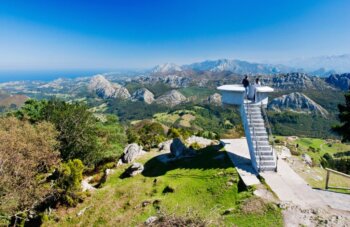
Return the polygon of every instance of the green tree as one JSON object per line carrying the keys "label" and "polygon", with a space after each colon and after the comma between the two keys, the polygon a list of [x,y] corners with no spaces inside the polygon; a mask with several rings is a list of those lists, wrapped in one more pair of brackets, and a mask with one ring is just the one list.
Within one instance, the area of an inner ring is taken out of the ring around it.
{"label": "green tree", "polygon": [[61,156],[65,161],[76,158],[82,160],[84,164],[89,165],[96,164],[99,160],[98,156],[101,148],[98,145],[97,128],[96,126],[97,120],[85,104],[76,103],[70,104],[60,100],[53,99],[48,102],[44,112],[44,119],[55,124],[56,127],[60,134],[59,134],[58,138],[60,142],[60,148]]}
{"label": "green tree", "polygon": [[345,105],[339,104],[338,107],[339,111],[339,115],[338,116],[341,123],[341,124],[334,127],[333,126],[333,130],[342,136],[342,140],[343,142],[350,141],[350,91],[344,95],[345,97]]}

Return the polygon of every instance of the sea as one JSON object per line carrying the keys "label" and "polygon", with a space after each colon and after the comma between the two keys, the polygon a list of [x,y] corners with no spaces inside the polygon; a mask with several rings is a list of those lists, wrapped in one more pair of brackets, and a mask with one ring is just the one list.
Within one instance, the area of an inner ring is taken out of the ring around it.
{"label": "sea", "polygon": [[76,70],[54,71],[56,70],[44,71],[1,71],[0,69],[0,83],[12,81],[51,81],[60,78],[74,78],[81,77],[92,76],[99,73],[103,73],[107,71],[99,70]]}

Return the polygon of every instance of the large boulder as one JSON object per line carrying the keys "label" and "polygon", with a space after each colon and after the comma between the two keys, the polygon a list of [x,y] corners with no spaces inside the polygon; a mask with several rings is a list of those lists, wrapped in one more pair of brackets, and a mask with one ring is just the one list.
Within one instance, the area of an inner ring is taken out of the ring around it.
{"label": "large boulder", "polygon": [[123,163],[130,163],[135,160],[138,156],[145,154],[145,151],[143,151],[142,146],[137,145],[136,143],[132,143],[132,144],[127,145],[124,150],[123,155],[121,159]]}
{"label": "large boulder", "polygon": [[206,138],[196,136],[192,136],[187,139],[186,138],[186,143],[189,145],[196,143],[197,144],[201,147],[206,147],[215,143],[214,141]]}
{"label": "large boulder", "polygon": [[142,164],[138,163],[133,163],[130,167],[126,169],[124,173],[121,176],[121,178],[132,177],[137,175],[138,174],[142,173],[143,169],[144,171],[144,166]]}
{"label": "large boulder", "polygon": [[132,101],[142,101],[148,104],[151,104],[154,100],[154,94],[147,89],[145,88],[141,88],[137,90],[132,94]]}
{"label": "large boulder", "polygon": [[172,139],[170,140],[168,140],[163,142],[158,145],[159,151],[162,152],[166,153],[170,153],[170,147],[173,141]]}

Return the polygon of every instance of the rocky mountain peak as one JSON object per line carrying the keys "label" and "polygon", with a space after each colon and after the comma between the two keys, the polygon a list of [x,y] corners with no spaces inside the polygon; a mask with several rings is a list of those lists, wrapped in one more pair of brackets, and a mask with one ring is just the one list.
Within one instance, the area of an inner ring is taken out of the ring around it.
{"label": "rocky mountain peak", "polygon": [[126,88],[118,84],[112,83],[106,79],[103,75],[97,75],[93,77],[92,77],[88,86],[89,90],[96,93],[99,97],[104,98],[115,98],[126,99],[130,98],[130,94]]}
{"label": "rocky mountain peak", "polygon": [[176,90],[172,90],[162,95],[155,100],[156,103],[159,104],[168,106],[172,107],[175,106],[179,104],[187,101],[187,98],[182,94],[178,91]]}
{"label": "rocky mountain peak", "polygon": [[342,74],[333,74],[326,78],[326,82],[342,90],[348,90],[350,87],[350,73],[346,73]]}
{"label": "rocky mountain peak", "polygon": [[178,72],[182,71],[182,68],[179,66],[173,63],[164,63],[166,64],[161,64],[156,66],[156,67],[153,68],[152,73],[165,73]]}
{"label": "rocky mountain peak", "polygon": [[141,88],[137,90],[132,94],[131,100],[134,101],[142,101],[148,104],[151,104],[154,100],[154,94],[147,89],[145,88]]}
{"label": "rocky mountain peak", "polygon": [[295,112],[304,113],[309,113],[318,114],[326,118],[329,113],[328,112],[328,111],[311,99],[304,94],[298,92],[294,92],[287,95],[284,95],[280,97],[273,99],[268,105],[268,109],[278,111],[283,111],[287,110]]}

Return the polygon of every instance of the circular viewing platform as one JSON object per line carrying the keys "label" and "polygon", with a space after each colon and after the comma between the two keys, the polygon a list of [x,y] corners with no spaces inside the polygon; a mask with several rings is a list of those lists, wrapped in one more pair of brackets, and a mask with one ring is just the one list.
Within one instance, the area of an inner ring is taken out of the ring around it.
{"label": "circular viewing platform", "polygon": [[274,92],[274,89],[268,86],[252,85],[251,84],[248,88],[248,94],[246,94],[245,89],[242,84],[232,84],[228,85],[223,85],[217,88],[220,92],[222,95],[222,99],[223,103],[227,104],[236,105],[242,105],[245,99],[247,98],[251,100],[254,100],[254,102],[261,103],[266,105],[268,101],[268,93]]}

